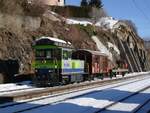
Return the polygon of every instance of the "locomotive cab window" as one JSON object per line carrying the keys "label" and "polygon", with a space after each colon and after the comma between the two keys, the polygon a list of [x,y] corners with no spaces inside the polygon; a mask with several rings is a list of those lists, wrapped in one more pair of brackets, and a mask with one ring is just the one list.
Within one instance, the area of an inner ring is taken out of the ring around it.
{"label": "locomotive cab window", "polygon": [[44,50],[37,50],[36,53],[36,57],[38,58],[45,57],[45,53]]}
{"label": "locomotive cab window", "polygon": [[63,50],[63,59],[67,60],[70,59],[71,59],[71,53],[72,55],[71,51]]}
{"label": "locomotive cab window", "polygon": [[46,57],[47,59],[51,59],[52,57],[52,51],[48,50],[46,52]]}
{"label": "locomotive cab window", "polygon": [[55,50],[51,49],[46,49],[42,50],[36,50],[36,58],[39,59],[44,59],[42,58],[47,59],[52,59],[53,57],[53,51]]}

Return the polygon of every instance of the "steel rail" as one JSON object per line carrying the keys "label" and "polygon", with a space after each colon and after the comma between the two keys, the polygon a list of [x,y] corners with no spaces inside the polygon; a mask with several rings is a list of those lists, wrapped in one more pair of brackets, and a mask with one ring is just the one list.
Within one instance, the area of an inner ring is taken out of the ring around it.
{"label": "steel rail", "polygon": [[[137,95],[142,92],[150,88],[150,86],[148,86],[136,92],[132,93],[132,94],[125,97],[117,101],[106,106],[105,107],[98,110],[93,113],[99,113],[104,111],[113,106],[117,104],[130,98],[136,95]],[[135,111],[134,113],[136,113]],[[149,101],[150,101],[150,100],[149,99]]]}

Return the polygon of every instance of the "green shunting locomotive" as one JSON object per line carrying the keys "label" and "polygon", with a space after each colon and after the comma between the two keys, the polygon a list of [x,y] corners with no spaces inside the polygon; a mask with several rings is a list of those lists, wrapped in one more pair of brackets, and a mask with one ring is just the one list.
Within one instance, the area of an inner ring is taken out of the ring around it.
{"label": "green shunting locomotive", "polygon": [[78,82],[83,81],[84,69],[84,60],[72,59],[72,54],[73,48],[70,42],[67,42],[63,40],[55,38],[49,37],[41,37],[35,41],[35,43],[33,47],[35,51],[35,60],[33,64],[35,71],[35,81],[36,85],[42,86],[45,85],[54,85],[65,84],[73,82]]}

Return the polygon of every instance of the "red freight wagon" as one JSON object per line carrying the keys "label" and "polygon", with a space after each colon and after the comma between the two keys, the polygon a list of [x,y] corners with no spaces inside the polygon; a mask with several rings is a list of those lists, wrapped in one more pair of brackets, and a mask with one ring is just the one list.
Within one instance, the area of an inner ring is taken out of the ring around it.
{"label": "red freight wagon", "polygon": [[85,61],[85,73],[87,73],[86,79],[87,78],[93,78],[98,75],[102,73],[103,73],[103,74],[107,72],[108,66],[108,56],[106,54],[102,53],[99,51],[95,51],[83,49],[79,49],[81,50],[77,50],[73,52],[72,57],[76,59],[80,59]]}

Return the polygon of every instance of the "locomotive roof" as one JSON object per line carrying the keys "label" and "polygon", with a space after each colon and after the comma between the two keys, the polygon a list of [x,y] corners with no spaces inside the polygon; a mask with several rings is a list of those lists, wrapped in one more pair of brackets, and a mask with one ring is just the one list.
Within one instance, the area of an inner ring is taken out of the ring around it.
{"label": "locomotive roof", "polygon": [[64,41],[64,40],[52,37],[43,37],[45,36],[41,37],[35,40],[35,41],[37,45],[40,44],[51,44],[64,47],[72,47],[72,44],[70,42]]}
{"label": "locomotive roof", "polygon": [[57,38],[51,37],[43,37],[45,36],[41,37],[35,40],[37,41],[45,39],[47,39],[51,41],[58,42],[66,44],[67,42],[63,40]]}
{"label": "locomotive roof", "polygon": [[90,53],[94,55],[108,56],[109,55],[106,55],[106,54],[99,51],[95,51],[86,49],[79,49],[79,51],[85,51]]}

